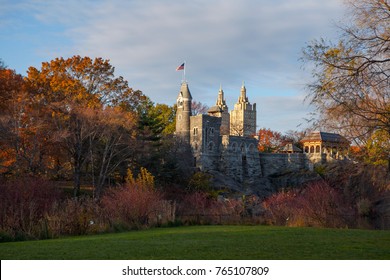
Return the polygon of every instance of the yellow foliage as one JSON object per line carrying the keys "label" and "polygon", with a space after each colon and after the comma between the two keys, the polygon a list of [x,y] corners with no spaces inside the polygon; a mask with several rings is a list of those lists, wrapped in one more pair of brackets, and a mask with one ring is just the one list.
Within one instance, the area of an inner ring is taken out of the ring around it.
{"label": "yellow foliage", "polygon": [[137,183],[145,188],[148,188],[153,189],[154,187],[154,177],[146,168],[142,167],[141,166],[140,172],[137,177]]}
{"label": "yellow foliage", "polygon": [[141,167],[140,171],[136,179],[135,179],[133,174],[131,170],[129,169],[127,170],[126,183],[131,187],[135,186],[140,187],[146,189],[154,189],[154,177],[146,168],[142,167]]}

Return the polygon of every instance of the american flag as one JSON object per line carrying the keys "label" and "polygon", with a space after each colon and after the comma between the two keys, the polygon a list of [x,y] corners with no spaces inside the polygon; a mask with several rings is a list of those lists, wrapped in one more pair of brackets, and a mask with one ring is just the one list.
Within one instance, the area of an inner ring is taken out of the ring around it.
{"label": "american flag", "polygon": [[185,64],[186,63],[182,63],[181,65],[176,68],[176,71],[183,70],[184,70]]}

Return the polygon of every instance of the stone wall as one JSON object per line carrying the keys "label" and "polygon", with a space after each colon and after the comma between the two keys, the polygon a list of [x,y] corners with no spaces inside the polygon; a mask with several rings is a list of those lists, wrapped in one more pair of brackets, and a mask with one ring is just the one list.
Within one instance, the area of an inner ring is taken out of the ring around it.
{"label": "stone wall", "polygon": [[243,182],[254,181],[257,177],[261,176],[260,163],[259,158],[259,154],[257,150],[257,139],[252,138],[224,135],[221,142],[221,158],[220,160],[219,171],[228,176],[239,182]]}
{"label": "stone wall", "polygon": [[261,172],[262,177],[266,177],[277,173],[289,171],[296,171],[304,169],[309,169],[310,167],[308,159],[305,154],[299,153],[276,154],[270,153],[260,153],[259,156],[260,160]]}

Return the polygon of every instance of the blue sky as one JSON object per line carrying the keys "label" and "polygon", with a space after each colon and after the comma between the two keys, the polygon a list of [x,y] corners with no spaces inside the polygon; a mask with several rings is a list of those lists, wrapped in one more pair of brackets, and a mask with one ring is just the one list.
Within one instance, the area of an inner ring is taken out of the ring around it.
{"label": "blue sky", "polygon": [[299,59],[302,55],[302,48],[311,40],[320,38],[335,39],[337,30],[335,26],[344,16],[343,0],[278,0],[274,1],[260,0],[180,0],[150,1],[120,0],[20,0],[0,0],[0,57],[8,67],[25,76],[29,66],[40,68],[41,63],[59,57],[69,57],[76,55],[108,58],[116,70],[116,74],[124,77],[134,89],[140,89],[156,103],[175,104],[183,73],[174,71],[182,62],[186,61],[186,76],[194,99],[210,106],[214,105],[221,83],[230,109],[237,100],[242,82],[244,80],[249,100],[256,103],[258,128],[264,127],[283,132],[307,127],[304,119],[312,109],[303,101],[307,93],[305,87],[310,78],[309,70],[303,70]]}

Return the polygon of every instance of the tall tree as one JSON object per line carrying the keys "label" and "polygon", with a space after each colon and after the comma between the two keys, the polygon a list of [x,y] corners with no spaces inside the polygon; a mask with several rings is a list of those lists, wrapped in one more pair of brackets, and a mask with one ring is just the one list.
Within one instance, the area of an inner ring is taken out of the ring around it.
{"label": "tall tree", "polygon": [[[320,123],[336,130],[340,130],[361,144],[365,144],[372,136],[380,131],[386,131],[385,135],[390,135],[390,34],[390,2],[385,0],[348,1],[350,24],[340,27],[341,35],[337,43],[328,42],[323,39],[312,42],[304,50],[304,62],[314,64],[313,73],[314,80],[309,86],[310,92],[308,97],[312,103],[316,105],[320,116]],[[390,151],[386,150],[385,154],[390,155]]]}
{"label": "tall tree", "polygon": [[[31,173],[38,174],[44,172],[45,166],[45,155],[49,138],[46,121],[42,116],[43,110],[39,110],[35,107],[30,94],[26,89],[23,77],[13,70],[7,69],[0,69],[0,128],[1,156],[7,166],[3,166],[3,172],[11,174]],[[46,146],[42,144],[46,142]]]}
{"label": "tall tree", "polygon": [[[34,99],[40,106],[47,107],[50,111],[50,117],[63,148],[67,151],[71,158],[71,163],[73,167],[74,191],[75,196],[79,195],[83,167],[90,156],[91,145],[95,143],[98,137],[103,135],[96,119],[96,110],[102,112],[109,107],[118,107],[126,111],[136,110],[145,98],[141,92],[132,90],[123,78],[114,76],[114,69],[107,60],[100,58],[92,59],[88,57],[74,56],[68,59],[57,58],[49,62],[43,62],[40,70],[30,66],[28,73],[27,82],[30,90],[34,95]],[[91,114],[87,112],[95,112]]]}

